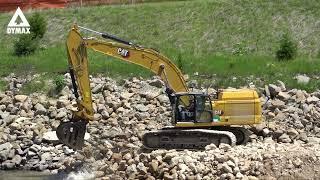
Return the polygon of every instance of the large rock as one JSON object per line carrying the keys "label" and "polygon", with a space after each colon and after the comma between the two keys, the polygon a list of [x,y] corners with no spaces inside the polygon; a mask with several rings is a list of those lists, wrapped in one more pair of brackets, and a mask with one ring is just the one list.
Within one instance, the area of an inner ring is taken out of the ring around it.
{"label": "large rock", "polygon": [[304,102],[306,99],[304,92],[300,90],[299,89],[296,93],[296,101],[299,102]]}
{"label": "large rock", "polygon": [[275,121],[281,121],[279,122],[286,120],[287,117],[286,116],[283,112],[279,111],[281,112],[278,112],[278,113],[274,118]]}
{"label": "large rock", "polygon": [[222,172],[228,173],[232,173],[233,172],[231,167],[230,166],[229,167],[227,163],[223,163],[221,169],[224,171]]}
{"label": "large rock", "polygon": [[0,145],[0,160],[3,161],[7,159],[9,155],[10,151],[13,146],[12,147],[11,143],[7,142],[5,143]]}
{"label": "large rock", "polygon": [[158,99],[160,103],[168,103],[169,101],[169,99],[167,95],[161,94],[163,95],[160,95],[156,98]]}
{"label": "large rock", "polygon": [[144,112],[148,111],[148,107],[145,106],[141,104],[137,104],[135,107],[138,111],[143,112]]}
{"label": "large rock", "polygon": [[273,107],[273,108],[277,108],[281,109],[285,108],[285,102],[282,101],[278,99],[276,99],[271,102],[271,103]]}
{"label": "large rock", "polygon": [[62,110],[56,115],[56,119],[60,120],[61,119],[65,118],[67,115],[67,114],[66,110]]}
{"label": "large rock", "polygon": [[131,165],[127,167],[126,172],[128,174],[132,174],[137,172],[137,166],[135,164],[131,164]]}
{"label": "large rock", "polygon": [[103,119],[108,119],[110,116],[107,110],[103,110],[101,113]]}
{"label": "large rock", "polygon": [[137,168],[139,173],[144,175],[147,174],[147,169],[144,165],[144,164],[140,162],[139,164],[138,162]]}
{"label": "large rock", "polygon": [[320,99],[318,97],[314,96],[311,96],[306,99],[307,103],[312,104],[310,103],[315,103],[319,102]]}
{"label": "large rock", "polygon": [[285,133],[283,134],[278,138],[280,142],[286,143],[290,143],[291,142],[291,138]]}
{"label": "large rock", "polygon": [[265,123],[260,123],[262,124],[258,124],[254,126],[250,129],[252,131],[256,134],[261,134],[264,128],[266,128],[266,127]]}
{"label": "large rock", "polygon": [[92,93],[96,94],[102,91],[104,87],[104,85],[102,84],[98,84],[92,89]]}
{"label": "large rock", "polygon": [[22,159],[23,158],[19,155],[15,155],[12,159],[12,162],[16,164],[17,165],[19,165],[21,163]]}
{"label": "large rock", "polygon": [[299,134],[299,133],[296,129],[292,128],[290,128],[287,130],[287,134],[291,139],[295,139]]}
{"label": "large rock", "polygon": [[286,101],[292,96],[286,92],[279,92],[278,97],[280,99]]}
{"label": "large rock", "polygon": [[50,161],[52,158],[51,154],[49,153],[51,152],[46,152],[42,154],[41,153],[40,159],[41,157],[41,161]]}
{"label": "large rock", "polygon": [[159,171],[158,170],[159,162],[155,160],[152,160],[152,162],[150,162],[150,166],[151,172],[155,173]]}
{"label": "large rock", "polygon": [[155,80],[151,80],[149,83],[149,85],[154,86],[159,88],[163,87],[163,82],[162,81],[158,79],[153,79]]}
{"label": "large rock", "polygon": [[268,88],[269,88],[270,95],[273,97],[275,97],[281,90],[281,88],[273,84],[269,84]]}
{"label": "large rock", "polygon": [[57,104],[57,108],[61,108],[65,107],[70,104],[70,101],[66,99],[60,99],[55,103]]}
{"label": "large rock", "polygon": [[295,167],[297,168],[301,167],[301,166],[303,163],[303,161],[298,158],[294,158],[292,162]]}
{"label": "large rock", "polygon": [[152,91],[143,91],[141,92],[140,93],[141,96],[146,98],[148,101],[151,100],[152,100],[160,94]]}
{"label": "large rock", "polygon": [[278,80],[277,81],[278,84],[281,89],[281,91],[286,91],[286,87],[284,83],[282,81]]}
{"label": "large rock", "polygon": [[122,93],[120,97],[123,99],[127,99],[131,98],[134,94],[134,93],[133,93],[126,92]]}
{"label": "large rock", "polygon": [[310,79],[311,78],[306,75],[298,75],[294,77],[296,78],[294,79],[297,79],[297,82],[300,84],[308,84],[310,80]]}
{"label": "large rock", "polygon": [[25,100],[29,97],[25,95],[16,95],[14,98],[16,102],[22,102],[27,101]]}
{"label": "large rock", "polygon": [[3,104],[7,106],[8,105],[12,103],[12,98],[10,96],[7,96],[3,97],[0,101],[0,105]]}
{"label": "large rock", "polygon": [[47,111],[46,109],[42,104],[38,103],[34,106],[35,110],[35,115],[45,115]]}

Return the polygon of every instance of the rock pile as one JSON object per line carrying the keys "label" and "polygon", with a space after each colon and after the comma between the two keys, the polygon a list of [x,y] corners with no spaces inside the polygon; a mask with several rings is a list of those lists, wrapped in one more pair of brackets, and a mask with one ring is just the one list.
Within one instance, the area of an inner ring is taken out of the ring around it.
{"label": "rock pile", "polygon": [[53,132],[61,122],[68,119],[76,106],[75,98],[71,91],[71,81],[69,76],[65,74],[67,85],[57,98],[50,98],[40,94],[32,94],[28,96],[16,94],[11,90],[0,94],[0,169],[18,169],[46,171],[53,173],[73,171],[79,168],[85,168],[94,173],[95,177],[106,179],[125,179],[129,178],[150,179],[246,179],[290,177],[294,178],[305,177],[307,173],[315,177],[319,176],[318,166],[320,157],[319,134],[319,125],[318,120],[320,116],[319,102],[320,92],[316,92],[309,94],[304,91],[292,89],[287,91],[284,84],[268,86],[273,99],[266,102],[266,98],[262,96],[262,100],[265,104],[263,112],[268,122],[252,128],[251,142],[244,146],[231,147],[223,144],[219,148],[213,145],[207,146],[205,151],[191,151],[161,150],[149,151],[142,148],[141,138],[144,131],[159,129],[171,124],[171,109],[168,98],[163,92],[161,88],[163,84],[159,79],[144,80],[137,78],[126,80],[120,85],[111,79],[104,77],[91,77],[91,86],[93,94],[95,115],[95,121],[90,122],[88,129],[89,136],[82,151],[76,152],[63,145],[59,144]]}
{"label": "rock pile", "polygon": [[262,97],[262,101],[265,102],[263,114],[266,119],[266,123],[257,126],[251,129],[257,134],[266,137],[271,136],[279,142],[289,143],[295,140],[300,140],[305,142],[318,140],[317,139],[320,135],[320,125],[319,121],[320,115],[320,91],[314,92],[309,94],[305,91],[296,89],[292,89],[287,91],[283,83],[280,81],[278,86],[271,84],[268,86],[269,92],[270,90],[271,99],[269,99]]}

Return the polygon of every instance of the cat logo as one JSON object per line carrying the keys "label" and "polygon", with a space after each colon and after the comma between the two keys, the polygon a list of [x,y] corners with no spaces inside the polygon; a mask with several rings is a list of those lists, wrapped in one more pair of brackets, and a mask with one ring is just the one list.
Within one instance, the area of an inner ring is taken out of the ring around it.
{"label": "cat logo", "polygon": [[[27,20],[20,8],[18,7],[15,13],[9,23],[7,27],[7,34],[30,34],[30,25]],[[18,18],[20,19],[18,22]]]}
{"label": "cat logo", "polygon": [[221,110],[214,110],[214,115],[218,115],[219,116],[223,115],[223,111]]}
{"label": "cat logo", "polygon": [[128,57],[129,55],[129,51],[125,49],[119,48],[118,47],[117,53],[123,57]]}

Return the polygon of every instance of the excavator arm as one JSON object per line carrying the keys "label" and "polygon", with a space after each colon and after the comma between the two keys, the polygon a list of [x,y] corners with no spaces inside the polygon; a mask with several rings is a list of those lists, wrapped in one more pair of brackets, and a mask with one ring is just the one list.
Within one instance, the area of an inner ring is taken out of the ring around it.
{"label": "excavator arm", "polygon": [[[182,74],[180,70],[167,58],[155,50],[135,45],[132,43],[106,33],[102,33],[86,28],[75,25],[69,32],[66,44],[67,48],[69,68],[73,87],[73,91],[77,100],[78,111],[73,112],[73,117],[70,122],[66,122],[59,125],[57,129],[57,135],[60,140],[63,143],[75,149],[79,149],[83,146],[86,127],[86,124],[93,119],[94,112],[92,104],[92,97],[91,92],[88,66],[87,49],[90,49],[121,60],[138,65],[150,70],[161,78],[165,84],[167,94],[172,104],[174,92],[188,92],[188,89]],[[79,29],[90,31],[97,34],[106,39],[113,40],[111,41],[105,41],[92,38],[83,38],[80,33]]]}

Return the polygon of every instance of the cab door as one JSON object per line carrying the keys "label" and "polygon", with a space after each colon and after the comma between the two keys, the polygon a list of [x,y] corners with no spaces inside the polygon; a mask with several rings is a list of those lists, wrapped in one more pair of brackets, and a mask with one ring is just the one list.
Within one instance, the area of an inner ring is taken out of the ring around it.
{"label": "cab door", "polygon": [[195,107],[196,111],[196,122],[203,123],[207,123],[212,122],[213,117],[211,101],[209,97],[210,96],[198,95],[194,96],[196,97],[196,103]]}

